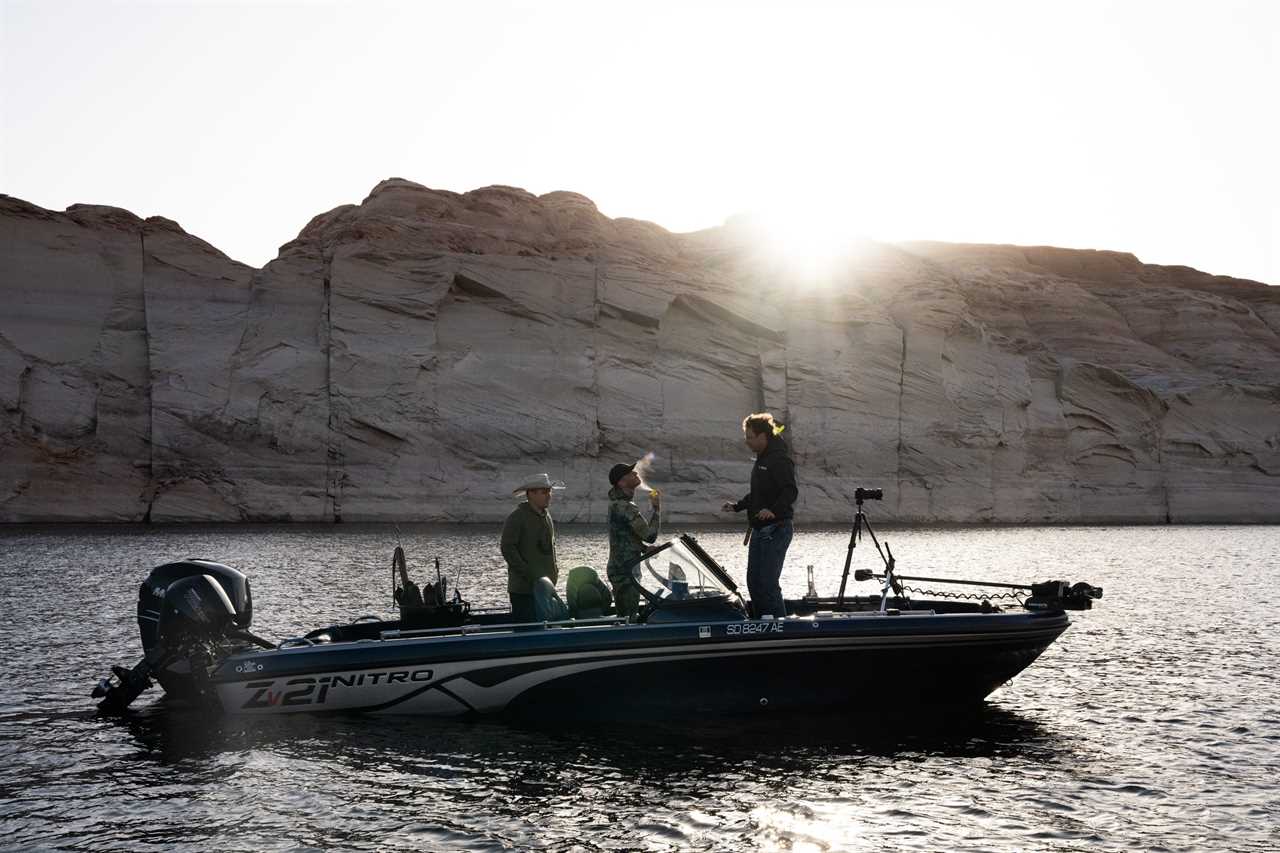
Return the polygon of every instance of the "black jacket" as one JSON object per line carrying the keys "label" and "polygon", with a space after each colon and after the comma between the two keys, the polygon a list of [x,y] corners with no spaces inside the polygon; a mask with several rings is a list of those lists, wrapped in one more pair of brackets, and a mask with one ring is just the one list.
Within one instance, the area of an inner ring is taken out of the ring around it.
{"label": "black jacket", "polygon": [[[760,527],[779,521],[793,518],[793,506],[798,494],[794,465],[785,442],[780,437],[771,436],[764,450],[757,458],[751,474],[751,492],[734,505],[735,511],[747,510],[751,527]],[[755,517],[760,509],[770,509],[776,517],[774,521],[760,521]]]}

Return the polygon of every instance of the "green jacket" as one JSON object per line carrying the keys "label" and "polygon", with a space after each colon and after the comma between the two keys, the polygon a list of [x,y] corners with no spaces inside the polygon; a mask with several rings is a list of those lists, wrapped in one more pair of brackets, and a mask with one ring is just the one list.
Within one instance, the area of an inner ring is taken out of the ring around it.
{"label": "green jacket", "polygon": [[614,486],[609,493],[609,502],[608,520],[610,552],[606,575],[614,582],[623,577],[623,568],[642,554],[646,543],[654,543],[659,535],[660,526],[659,511],[654,509],[647,522],[633,501],[619,488]]}
{"label": "green jacket", "polygon": [[554,524],[549,512],[539,513],[525,500],[506,519],[501,536],[501,552],[508,565],[508,594],[532,595],[534,582],[540,577],[548,577],[554,585],[558,578],[558,568],[556,558]]}

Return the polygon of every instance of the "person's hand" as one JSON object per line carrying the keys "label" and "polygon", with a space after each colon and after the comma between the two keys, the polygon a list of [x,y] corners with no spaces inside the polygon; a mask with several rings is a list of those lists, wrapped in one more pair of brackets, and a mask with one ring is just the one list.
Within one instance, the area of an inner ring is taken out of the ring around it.
{"label": "person's hand", "polygon": [[736,512],[736,506],[734,502],[725,501],[722,505],[722,510],[726,512]]}
{"label": "person's hand", "polygon": [[659,509],[661,501],[660,492],[656,489],[652,489],[649,494],[649,502],[654,509]]}
{"label": "person's hand", "polygon": [[774,520],[776,517],[772,511],[768,509],[762,509],[756,514],[756,518],[760,521],[768,522]]}

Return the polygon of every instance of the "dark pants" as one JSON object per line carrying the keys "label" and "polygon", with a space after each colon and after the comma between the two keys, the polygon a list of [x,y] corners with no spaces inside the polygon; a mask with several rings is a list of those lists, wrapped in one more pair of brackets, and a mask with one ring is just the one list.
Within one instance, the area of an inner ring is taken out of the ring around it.
{"label": "dark pants", "polygon": [[612,587],[617,615],[633,620],[638,615],[641,598],[641,594],[635,582],[631,577],[623,576],[610,576],[609,580]]}
{"label": "dark pants", "polygon": [[753,529],[748,549],[747,581],[752,617],[757,618],[767,614],[780,618],[785,617],[785,606],[780,586],[780,578],[786,554],[793,535],[793,525],[789,519]]}
{"label": "dark pants", "polygon": [[535,611],[534,596],[530,594],[518,594],[508,592],[511,603],[512,615],[511,622],[518,623],[531,622],[535,621]]}

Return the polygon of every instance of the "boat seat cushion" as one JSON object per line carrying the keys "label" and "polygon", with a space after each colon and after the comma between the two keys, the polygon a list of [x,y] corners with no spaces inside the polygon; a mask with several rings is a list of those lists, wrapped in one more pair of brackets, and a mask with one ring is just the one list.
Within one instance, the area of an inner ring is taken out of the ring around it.
{"label": "boat seat cushion", "polygon": [[570,570],[567,580],[566,597],[570,615],[574,618],[592,618],[606,615],[613,602],[612,594],[609,587],[600,578],[596,570],[589,566],[579,566]]}

